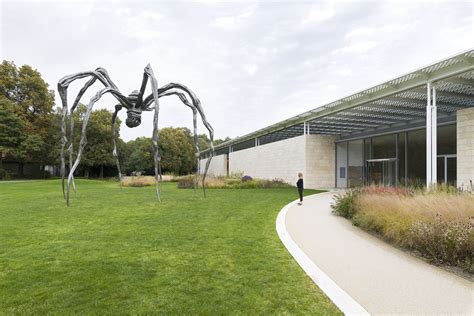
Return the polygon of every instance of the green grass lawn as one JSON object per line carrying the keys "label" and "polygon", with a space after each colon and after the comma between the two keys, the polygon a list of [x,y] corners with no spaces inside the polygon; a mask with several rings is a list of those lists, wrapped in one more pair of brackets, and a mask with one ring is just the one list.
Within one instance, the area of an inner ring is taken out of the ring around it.
{"label": "green grass lawn", "polygon": [[275,230],[276,217],[281,207],[298,197],[295,189],[248,189],[244,190],[210,189],[206,200],[200,191],[196,194],[191,190],[177,189],[175,183],[164,184],[162,203],[157,204],[153,187],[120,189],[116,182],[77,180],[78,194],[71,199],[71,206],[66,208],[58,180],[8,183],[0,183],[0,313],[53,314],[75,313],[86,314],[164,313],[181,314],[340,314],[340,312],[304,273],[282,245]]}

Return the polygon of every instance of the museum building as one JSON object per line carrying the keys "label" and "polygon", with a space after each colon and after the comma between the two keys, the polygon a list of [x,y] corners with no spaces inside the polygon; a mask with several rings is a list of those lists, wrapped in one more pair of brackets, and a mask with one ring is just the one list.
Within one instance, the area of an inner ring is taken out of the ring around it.
{"label": "museum building", "polygon": [[[340,188],[355,187],[369,184],[430,186],[435,183],[445,183],[466,189],[473,186],[474,176],[474,50],[470,50],[396,78],[248,134],[217,145],[209,169],[209,175],[223,176],[235,173],[242,173],[255,178],[270,179],[282,179],[291,184],[295,184],[298,172],[303,172],[306,188]],[[200,171],[204,170],[205,164],[211,153],[207,150],[201,153]]]}

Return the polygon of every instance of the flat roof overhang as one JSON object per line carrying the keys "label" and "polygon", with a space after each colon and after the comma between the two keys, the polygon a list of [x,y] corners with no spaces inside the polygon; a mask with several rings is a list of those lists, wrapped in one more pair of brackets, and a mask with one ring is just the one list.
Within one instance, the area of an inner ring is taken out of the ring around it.
{"label": "flat roof overhang", "polygon": [[[306,133],[313,134],[337,136],[341,139],[349,139],[377,133],[402,127],[422,125],[426,120],[427,92],[426,84],[436,87],[436,100],[438,115],[438,122],[444,122],[455,121],[455,114],[457,110],[474,106],[474,50],[472,49],[367,89],[322,106],[248,134],[215,146],[217,150],[254,139],[265,139],[269,142],[285,139]],[[202,153],[210,152],[207,150]]]}

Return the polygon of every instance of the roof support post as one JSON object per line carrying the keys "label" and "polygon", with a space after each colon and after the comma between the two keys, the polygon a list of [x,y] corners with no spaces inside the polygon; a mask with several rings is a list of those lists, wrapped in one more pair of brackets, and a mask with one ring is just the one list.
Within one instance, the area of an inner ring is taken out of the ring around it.
{"label": "roof support post", "polygon": [[436,95],[436,88],[432,86],[431,82],[427,82],[427,96],[426,119],[426,185],[428,189],[437,184],[437,118]]}
{"label": "roof support post", "polygon": [[431,134],[432,136],[432,155],[431,157],[432,161],[431,165],[432,167],[432,184],[436,185],[437,183],[437,124],[437,102],[436,85],[432,85],[432,130]]}
{"label": "roof support post", "polygon": [[303,122],[303,135],[306,135],[307,133],[307,122],[305,122],[307,121]]}

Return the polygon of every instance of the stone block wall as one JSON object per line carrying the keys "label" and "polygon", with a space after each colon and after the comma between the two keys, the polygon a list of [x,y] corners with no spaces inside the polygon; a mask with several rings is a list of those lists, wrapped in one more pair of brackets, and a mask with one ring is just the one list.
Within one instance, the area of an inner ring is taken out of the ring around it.
{"label": "stone block wall", "polygon": [[334,136],[312,135],[306,135],[306,173],[304,177],[305,181],[305,186],[309,188],[331,188],[335,187],[335,142],[336,138]]}
{"label": "stone block wall", "polygon": [[457,111],[457,187],[466,186],[470,185],[470,181],[474,182],[474,107],[469,108]]}
{"label": "stone block wall", "polygon": [[[227,166],[226,168],[227,160],[227,155],[223,154],[223,155],[216,156],[212,158],[209,168],[208,173],[208,175],[215,176],[226,176],[227,174]],[[206,164],[208,159],[201,159],[200,162],[200,170],[201,174],[204,172]]]}
{"label": "stone block wall", "polygon": [[267,179],[281,179],[290,184],[295,185],[298,178],[298,173],[301,172],[305,173],[305,163],[306,157],[305,150],[306,144],[304,135],[300,136],[238,151],[230,153],[229,166],[230,173],[238,172],[242,172],[246,175],[256,178]]}
{"label": "stone block wall", "polygon": [[[335,137],[318,135],[303,135],[288,139],[229,153],[229,174],[236,173],[242,173],[250,176],[254,178],[267,179],[280,179],[292,185],[296,184],[299,172],[304,173],[305,188],[333,188],[335,184]],[[210,175],[226,175],[226,155],[221,155],[213,158],[209,171]],[[201,171],[203,171],[207,159],[201,161]]]}

